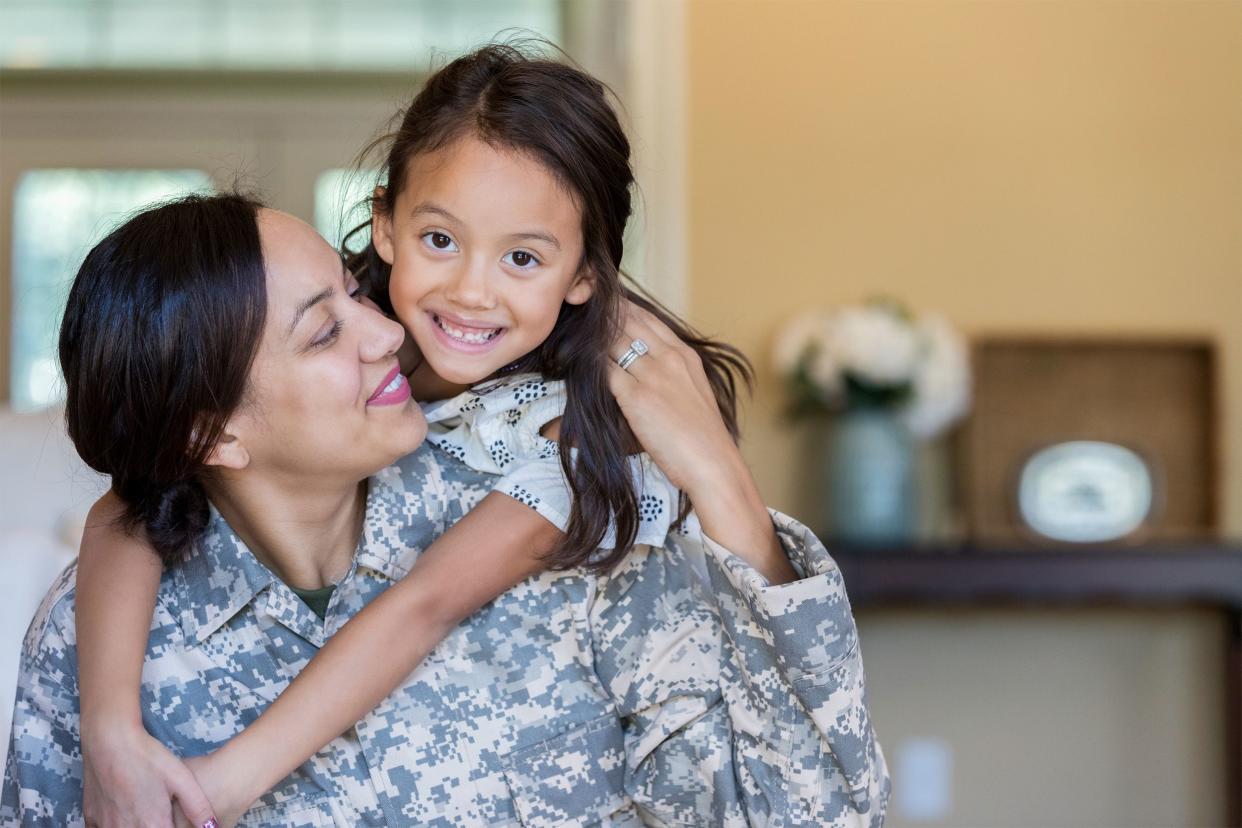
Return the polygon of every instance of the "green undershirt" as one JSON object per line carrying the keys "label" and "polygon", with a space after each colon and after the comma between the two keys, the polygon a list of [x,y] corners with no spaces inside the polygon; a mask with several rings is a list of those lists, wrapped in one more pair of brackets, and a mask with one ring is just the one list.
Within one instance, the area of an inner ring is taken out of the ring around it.
{"label": "green undershirt", "polygon": [[290,586],[290,588],[321,620],[325,618],[327,608],[336,585],[330,584],[324,587],[315,589],[302,589]]}

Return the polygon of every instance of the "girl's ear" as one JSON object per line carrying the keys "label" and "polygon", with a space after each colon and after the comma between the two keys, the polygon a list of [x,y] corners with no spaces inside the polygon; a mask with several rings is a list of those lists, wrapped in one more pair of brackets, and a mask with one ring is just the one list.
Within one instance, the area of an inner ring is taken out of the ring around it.
{"label": "girl's ear", "polygon": [[374,247],[382,260],[391,266],[393,261],[393,239],[391,211],[386,209],[386,191],[384,187],[378,185],[373,193],[372,210],[372,239]]}
{"label": "girl's ear", "polygon": [[585,303],[593,294],[595,279],[593,272],[589,268],[585,268],[575,276],[575,280],[566,295],[565,302],[572,305],[580,305]]}

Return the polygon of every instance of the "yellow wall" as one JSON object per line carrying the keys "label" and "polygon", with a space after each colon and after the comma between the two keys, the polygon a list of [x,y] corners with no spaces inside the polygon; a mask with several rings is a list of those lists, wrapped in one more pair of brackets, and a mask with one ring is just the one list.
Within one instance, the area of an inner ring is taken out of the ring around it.
{"label": "yellow wall", "polygon": [[[1211,334],[1221,347],[1223,511],[1227,530],[1242,536],[1242,2],[1065,2],[827,2],[695,0],[687,4],[690,315],[703,328],[738,344],[759,361],[760,387],[747,412],[745,450],[769,501],[813,521],[815,493],[798,485],[807,434],[780,421],[780,387],[764,360],[775,327],[804,306],[849,303],[882,291],[946,314],[967,332]],[[1223,825],[1222,617],[1205,611],[955,609],[859,612],[873,719],[893,767],[897,795],[888,825]],[[951,806],[943,820],[917,823],[901,812],[902,791],[920,782],[901,765],[908,746],[927,738],[945,746],[952,758]]]}
{"label": "yellow wall", "polygon": [[1223,511],[1228,531],[1242,535],[1242,4],[1235,2],[1017,2],[827,2],[698,0],[688,5],[689,109],[690,314],[700,325],[742,346],[760,362],[761,382],[746,424],[746,451],[771,502],[809,516],[813,498],[798,493],[795,473],[801,434],[779,422],[780,388],[763,359],[778,323],[807,304],[837,305],[887,291],[919,309],[940,309],[968,332],[1206,333],[1218,338],[1222,352]]}

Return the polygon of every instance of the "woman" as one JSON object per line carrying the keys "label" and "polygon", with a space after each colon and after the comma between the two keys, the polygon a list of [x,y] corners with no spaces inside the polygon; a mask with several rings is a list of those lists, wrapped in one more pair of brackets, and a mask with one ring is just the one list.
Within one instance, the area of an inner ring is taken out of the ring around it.
{"label": "woman", "polygon": [[[637,824],[641,814],[666,821],[726,823],[784,815],[812,823],[878,821],[887,789],[884,765],[865,715],[856,635],[837,571],[816,540],[789,519],[777,516],[780,545],[804,580],[772,588],[750,564],[768,548],[774,531],[710,396],[684,393],[704,385],[695,362],[672,344],[613,389],[639,440],[654,454],[703,471],[688,493],[703,522],[703,539],[671,535],[664,550],[635,549],[610,576],[549,572],[518,585],[464,623],[374,712],[268,793],[242,824],[449,824],[505,821]],[[112,477],[132,516],[150,531],[183,534],[193,552],[163,577],[148,645],[142,689],[145,725],[179,755],[207,753],[254,718],[333,631],[404,572],[420,550],[487,492],[485,477],[429,449],[414,451],[426,429],[415,404],[384,394],[402,335],[398,326],[350,296],[352,281],[331,249],[305,225],[234,196],[188,199],[144,213],[113,233],[88,257],[70,299],[63,350],[71,432],[84,458]],[[1,816],[59,825],[78,819],[71,589],[62,582],[35,621],[25,656]],[[333,605],[320,623],[285,583],[338,583]],[[714,599],[700,590],[687,556],[705,553]],[[313,348],[324,311],[340,330],[330,351]]]}

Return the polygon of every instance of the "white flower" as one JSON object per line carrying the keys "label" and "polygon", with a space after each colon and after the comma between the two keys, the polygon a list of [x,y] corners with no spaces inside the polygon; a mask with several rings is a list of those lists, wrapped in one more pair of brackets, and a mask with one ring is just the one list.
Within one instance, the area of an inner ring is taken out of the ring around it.
{"label": "white flower", "polygon": [[799,365],[819,343],[822,338],[826,317],[822,312],[807,312],[797,316],[781,327],[774,340],[772,351],[772,363],[777,372],[784,376],[789,376],[795,373]]}
{"label": "white flower", "polygon": [[844,309],[835,316],[829,347],[842,367],[862,381],[875,386],[899,386],[911,381],[919,357],[920,345],[919,338],[910,323],[888,306],[870,303],[866,306]]}
{"label": "white flower", "polygon": [[832,349],[827,347],[819,347],[813,353],[807,365],[807,376],[819,391],[823,399],[827,402],[836,402],[837,398],[844,392],[844,375],[843,368]]}
{"label": "white flower", "polygon": [[911,400],[904,412],[906,422],[914,434],[925,439],[934,437],[966,414],[970,406],[971,392],[970,363],[966,343],[941,315],[927,315],[920,319],[917,329],[923,344],[923,352],[913,379],[913,392]]}

